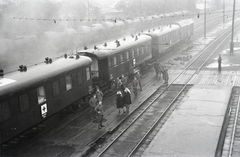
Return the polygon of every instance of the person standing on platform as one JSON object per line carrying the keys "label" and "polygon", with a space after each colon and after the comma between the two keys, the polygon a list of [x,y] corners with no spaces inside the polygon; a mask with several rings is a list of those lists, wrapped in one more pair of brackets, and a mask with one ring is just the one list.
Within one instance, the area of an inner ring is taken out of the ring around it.
{"label": "person standing on platform", "polygon": [[110,75],[109,84],[109,90],[113,90],[114,83],[115,81],[112,74]]}
{"label": "person standing on platform", "polygon": [[99,101],[99,102],[103,100],[103,95],[102,90],[101,92],[98,86],[97,89],[95,93],[98,101]]}
{"label": "person standing on platform", "polygon": [[123,92],[123,97],[124,105],[126,108],[126,112],[128,113],[129,112],[130,104],[132,104],[131,97],[131,93],[129,89],[125,86],[122,86]]}
{"label": "person standing on platform", "polygon": [[168,74],[168,70],[166,66],[164,66],[164,68],[163,79],[166,81],[163,83],[168,84],[169,75]]}
{"label": "person standing on platform", "polygon": [[221,67],[222,59],[221,54],[219,54],[218,61],[218,72],[221,73]]}
{"label": "person standing on platform", "polygon": [[135,74],[137,75],[135,76],[139,82],[140,91],[142,91],[141,78],[142,76],[139,71]]}
{"label": "person standing on platform", "polygon": [[136,90],[138,90],[137,86],[138,88],[139,82],[136,77],[134,77],[133,84],[133,92],[135,96],[136,97],[137,97],[138,91]]}
{"label": "person standing on platform", "polygon": [[105,126],[102,124],[103,120],[103,106],[101,101],[99,102],[98,102],[97,106],[95,108],[95,112],[97,113],[98,127],[100,129]]}
{"label": "person standing on platform", "polygon": [[96,94],[93,94],[89,102],[90,108],[91,108],[90,112],[91,116],[91,119],[95,119],[96,117],[95,107],[97,106],[98,101],[96,97]]}
{"label": "person standing on platform", "polygon": [[121,91],[122,90],[118,89],[116,95],[116,106],[119,111],[119,114],[121,114],[121,109],[123,113],[125,111],[123,109],[124,105],[123,96]]}
{"label": "person standing on platform", "polygon": [[161,75],[163,78],[164,71],[164,67],[161,63],[159,66],[159,72],[160,78],[158,79],[161,79]]}
{"label": "person standing on platform", "polygon": [[122,73],[121,80],[122,84],[125,85],[127,84],[127,79]]}
{"label": "person standing on platform", "polygon": [[120,78],[119,76],[117,79],[116,85],[117,84],[116,88],[119,89],[121,87],[122,83],[121,79]]}
{"label": "person standing on platform", "polygon": [[157,62],[155,62],[153,66],[154,66],[155,71],[156,75],[156,77],[158,77],[159,71],[159,63]]}

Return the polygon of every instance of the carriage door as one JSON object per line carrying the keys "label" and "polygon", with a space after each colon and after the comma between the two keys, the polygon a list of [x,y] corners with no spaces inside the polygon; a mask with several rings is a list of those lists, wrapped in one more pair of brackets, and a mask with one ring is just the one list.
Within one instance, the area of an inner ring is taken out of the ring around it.
{"label": "carriage door", "polygon": [[42,87],[37,88],[38,102],[38,103],[40,106],[40,107],[42,118],[46,118],[47,116],[48,108],[47,104],[46,99],[45,87],[44,86],[40,86]]}
{"label": "carriage door", "polygon": [[98,64],[98,60],[94,57],[91,58],[92,60],[91,70],[92,74],[92,78],[99,77],[99,71]]}

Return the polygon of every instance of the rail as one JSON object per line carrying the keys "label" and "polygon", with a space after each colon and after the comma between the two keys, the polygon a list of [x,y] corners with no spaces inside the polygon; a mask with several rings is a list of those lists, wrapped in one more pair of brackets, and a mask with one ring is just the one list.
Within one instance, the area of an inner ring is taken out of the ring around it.
{"label": "rail", "polygon": [[130,156],[135,152],[142,142],[148,135],[156,125],[163,117],[167,112],[169,109],[177,99],[182,92],[187,86],[189,81],[194,77],[194,75],[198,73],[198,72],[208,60],[216,51],[221,45],[224,42],[228,39],[230,35],[227,35],[227,37],[224,37],[230,30],[231,29],[227,29],[224,33],[217,38],[204,49],[196,58],[192,60],[182,72],[177,76],[176,77],[156,98],[154,98],[152,102],[147,105],[145,109],[140,112],[138,116],[134,118],[134,119],[125,129],[120,132],[120,134],[111,141],[98,155],[98,156],[102,156],[115,142],[122,134],[128,130],[137,119],[154,103],[170,86],[171,85],[187,70],[197,59],[204,54],[207,49],[217,42],[219,42],[219,39],[223,37],[225,38],[221,40],[222,41],[218,45],[204,61],[199,67],[192,75],[187,81],[184,86],[174,99],[171,102],[165,110],[157,119],[153,124],[146,134],[142,138],[132,150],[128,155],[129,156]]}

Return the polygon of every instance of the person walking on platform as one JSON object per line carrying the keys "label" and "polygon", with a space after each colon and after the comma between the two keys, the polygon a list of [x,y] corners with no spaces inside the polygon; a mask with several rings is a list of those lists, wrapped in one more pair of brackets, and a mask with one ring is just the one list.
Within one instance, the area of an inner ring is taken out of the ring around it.
{"label": "person walking on platform", "polygon": [[134,77],[133,84],[133,92],[135,96],[136,97],[137,97],[138,91],[136,90],[138,90],[137,86],[138,88],[139,82],[136,77]]}
{"label": "person walking on platform", "polygon": [[123,96],[121,91],[122,90],[118,89],[116,95],[116,106],[119,111],[119,114],[121,114],[121,109],[123,113],[125,111],[123,109],[124,105]]}
{"label": "person walking on platform", "polygon": [[110,75],[109,84],[109,90],[111,90],[112,92],[114,85],[115,81],[112,74]]}
{"label": "person walking on platform", "polygon": [[99,102],[98,102],[97,106],[95,108],[96,113],[97,113],[98,127],[100,129],[105,126],[102,124],[103,120],[103,108],[102,101],[101,101]]}
{"label": "person walking on platform", "polygon": [[161,79],[161,75],[163,78],[164,71],[164,67],[161,63],[159,66],[159,72],[160,78],[158,79]]}
{"label": "person walking on platform", "polygon": [[157,77],[158,77],[159,71],[159,63],[157,62],[156,61],[153,65],[155,70],[156,76]]}
{"label": "person walking on platform", "polygon": [[117,84],[116,88],[119,89],[121,87],[122,83],[122,82],[119,76],[117,79],[116,86]]}
{"label": "person walking on platform", "polygon": [[221,54],[219,54],[218,61],[218,72],[221,73],[221,67],[222,59]]}
{"label": "person walking on platform", "polygon": [[95,93],[98,101],[99,101],[99,102],[103,100],[103,92],[101,91],[100,90],[98,86],[97,89]]}
{"label": "person walking on platform", "polygon": [[142,76],[139,71],[135,74],[137,75],[135,76],[139,82],[140,91],[142,91],[141,78]]}
{"label": "person walking on platform", "polygon": [[163,83],[168,84],[169,75],[168,74],[168,70],[166,66],[164,66],[164,68],[163,79],[166,81]]}
{"label": "person walking on platform", "polygon": [[129,112],[130,104],[132,104],[131,97],[131,93],[129,89],[125,86],[122,86],[123,92],[123,99],[124,105],[126,109],[127,114]]}
{"label": "person walking on platform", "polygon": [[125,85],[127,84],[127,79],[122,73],[121,80],[122,84]]}
{"label": "person walking on platform", "polygon": [[96,117],[95,107],[97,106],[98,101],[96,97],[96,94],[93,94],[89,102],[90,108],[91,108],[90,112],[91,116],[91,119],[95,119]]}

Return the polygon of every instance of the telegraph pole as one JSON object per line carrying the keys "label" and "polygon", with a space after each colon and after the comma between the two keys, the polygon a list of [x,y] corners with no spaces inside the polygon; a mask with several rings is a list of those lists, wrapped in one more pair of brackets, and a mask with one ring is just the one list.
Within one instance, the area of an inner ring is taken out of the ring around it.
{"label": "telegraph pole", "polygon": [[204,7],[204,39],[206,39],[206,0],[205,0]]}
{"label": "telegraph pole", "polygon": [[234,0],[233,7],[233,12],[232,25],[232,32],[231,36],[230,49],[230,54],[233,54],[234,48],[233,35],[234,37],[234,27],[235,13],[235,1],[237,0]]}

